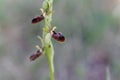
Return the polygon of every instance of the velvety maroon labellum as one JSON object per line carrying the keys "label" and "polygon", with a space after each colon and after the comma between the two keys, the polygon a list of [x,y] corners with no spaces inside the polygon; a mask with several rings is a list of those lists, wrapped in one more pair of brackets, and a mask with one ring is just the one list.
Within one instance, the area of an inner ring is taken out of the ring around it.
{"label": "velvety maroon labellum", "polygon": [[42,52],[39,51],[41,50],[37,50],[36,53],[32,54],[30,57],[30,61],[34,61],[35,60],[40,56],[41,56]]}
{"label": "velvety maroon labellum", "polygon": [[57,33],[54,31],[53,30],[52,37],[53,38],[56,40],[60,42],[64,42],[65,40],[65,38],[61,32]]}
{"label": "velvety maroon labellum", "polygon": [[31,23],[34,24],[35,24],[43,20],[44,18],[44,16],[42,14],[41,16],[37,16],[33,18]]}
{"label": "velvety maroon labellum", "polygon": [[65,41],[65,38],[61,32],[58,33],[59,37],[58,41],[63,42]]}

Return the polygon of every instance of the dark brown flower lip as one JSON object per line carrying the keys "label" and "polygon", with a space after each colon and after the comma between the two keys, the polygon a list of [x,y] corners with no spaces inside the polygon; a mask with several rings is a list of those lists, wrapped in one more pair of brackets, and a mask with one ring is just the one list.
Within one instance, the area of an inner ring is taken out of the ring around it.
{"label": "dark brown flower lip", "polygon": [[41,50],[37,50],[34,54],[30,55],[30,58],[29,56],[30,61],[33,61],[40,57],[42,54],[43,53],[39,51]]}
{"label": "dark brown flower lip", "polygon": [[65,37],[63,36],[62,32],[58,32],[58,33],[54,31],[52,31],[52,38],[53,38],[58,41],[60,42],[64,42],[65,41]]}
{"label": "dark brown flower lip", "polygon": [[43,20],[44,18],[44,16],[42,15],[38,16],[37,16],[32,19],[31,23],[34,24],[35,24]]}

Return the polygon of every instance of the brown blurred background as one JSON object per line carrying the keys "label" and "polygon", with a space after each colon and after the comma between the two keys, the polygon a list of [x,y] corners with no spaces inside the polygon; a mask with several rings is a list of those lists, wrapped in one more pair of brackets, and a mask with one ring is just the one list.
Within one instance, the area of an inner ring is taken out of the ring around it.
{"label": "brown blurred background", "polygon": [[[120,80],[120,23],[120,1],[114,0],[54,0],[54,4],[53,25],[57,25],[57,31],[61,31],[67,38],[66,42],[62,44],[58,43],[54,40],[53,41],[55,49],[55,56],[54,60],[55,70],[55,80]],[[0,0],[0,80],[49,80],[49,70],[46,58],[42,56],[34,62],[30,62],[29,57],[32,53],[36,50],[35,45],[40,45],[41,44],[39,40],[36,36],[38,35],[42,35],[42,31],[43,23],[36,24],[34,25],[30,23],[33,17],[40,14],[40,9],[42,2],[41,0]]]}

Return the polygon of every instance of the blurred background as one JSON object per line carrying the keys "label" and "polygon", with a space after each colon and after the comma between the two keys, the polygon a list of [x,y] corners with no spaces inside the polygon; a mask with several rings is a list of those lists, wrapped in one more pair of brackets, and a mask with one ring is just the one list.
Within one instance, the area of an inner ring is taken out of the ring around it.
{"label": "blurred background", "polygon": [[[120,0],[54,0],[54,9],[53,20],[52,24],[57,26],[57,31],[63,33],[67,39],[65,43],[61,44],[54,40],[53,39],[53,43],[55,48],[55,56],[54,60],[55,70],[55,80],[120,80],[120,24]],[[36,51],[35,45],[41,45],[39,39],[37,39],[37,35],[42,35],[43,22],[36,24],[31,24],[31,21],[34,16],[41,14],[40,9],[42,2],[41,0],[0,0],[0,80],[49,80],[49,70],[47,61],[44,55],[35,61],[31,62],[30,63],[29,56]]]}

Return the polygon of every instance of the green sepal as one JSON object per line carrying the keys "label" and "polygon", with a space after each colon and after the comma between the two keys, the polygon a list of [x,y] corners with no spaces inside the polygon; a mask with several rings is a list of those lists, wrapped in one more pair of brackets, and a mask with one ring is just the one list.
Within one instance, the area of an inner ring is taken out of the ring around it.
{"label": "green sepal", "polygon": [[42,9],[45,10],[43,11],[47,13],[49,9],[49,4],[47,0],[46,0],[43,2]]}
{"label": "green sepal", "polygon": [[49,43],[51,40],[51,34],[49,33],[47,33],[45,37],[45,44],[49,44]]}

